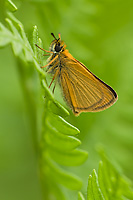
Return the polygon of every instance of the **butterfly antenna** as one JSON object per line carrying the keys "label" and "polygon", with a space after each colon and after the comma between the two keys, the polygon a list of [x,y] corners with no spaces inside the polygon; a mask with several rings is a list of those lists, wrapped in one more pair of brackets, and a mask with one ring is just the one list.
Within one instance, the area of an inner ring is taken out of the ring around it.
{"label": "butterfly antenna", "polygon": [[59,38],[61,41],[61,33],[58,33]]}
{"label": "butterfly antenna", "polygon": [[50,34],[56,39],[54,40],[58,40],[57,39],[53,33]]}

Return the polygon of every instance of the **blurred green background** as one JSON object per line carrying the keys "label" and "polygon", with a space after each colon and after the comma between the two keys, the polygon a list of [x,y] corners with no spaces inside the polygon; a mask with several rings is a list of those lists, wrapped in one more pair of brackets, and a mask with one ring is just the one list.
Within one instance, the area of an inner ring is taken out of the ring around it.
{"label": "blurred green background", "polygon": [[[122,0],[77,0],[57,1],[51,0],[37,1],[33,0],[21,1],[14,1],[19,10],[14,14],[24,25],[27,36],[31,40],[33,26],[37,24],[39,31],[39,35],[43,40],[44,48],[48,49],[50,43],[53,39],[50,34],[53,31],[56,36],[60,31],[62,39],[65,41],[70,52],[74,57],[82,62],[96,75],[110,85],[117,91],[119,99],[115,105],[105,111],[98,113],[84,113],[77,117],[72,114],[65,119],[81,130],[79,137],[82,142],[81,148],[89,151],[89,158],[82,166],[69,169],[76,173],[82,178],[84,183],[82,192],[86,193],[87,179],[93,168],[97,169],[100,157],[97,151],[101,146],[105,151],[111,161],[115,163],[118,167],[129,179],[133,180],[133,87],[133,0]],[[7,48],[0,49],[0,89],[1,87],[0,98],[1,102],[0,107],[0,182],[0,200],[36,200],[41,199],[41,192],[37,169],[37,164],[34,151],[30,128],[28,121],[27,112],[19,77],[18,67],[10,46],[5,47]],[[1,11],[0,17],[3,24],[5,15]],[[55,92],[55,96],[58,100],[58,86]],[[64,104],[63,100],[59,101]]]}

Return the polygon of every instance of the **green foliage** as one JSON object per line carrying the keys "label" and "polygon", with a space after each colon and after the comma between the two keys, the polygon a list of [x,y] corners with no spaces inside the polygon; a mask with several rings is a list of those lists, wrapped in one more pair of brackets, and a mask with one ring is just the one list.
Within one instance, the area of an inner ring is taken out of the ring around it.
{"label": "green foliage", "polygon": [[[133,14],[132,10],[133,4],[132,0],[99,1],[77,0],[60,1],[48,0],[39,0],[18,1],[2,0],[0,8],[0,45],[1,49],[0,56],[1,65],[0,69],[1,93],[1,101],[0,108],[1,112],[0,151],[2,154],[0,170],[0,199],[11,200],[22,199],[29,200],[43,199],[40,189],[42,186],[42,192],[45,200],[59,200],[74,199],[84,200],[85,191],[88,174],[94,169],[88,180],[88,190],[87,199],[125,200],[129,200],[133,199],[132,188],[132,183],[122,175],[124,174],[133,180],[133,164],[132,160],[133,150],[133,107],[132,101],[133,93],[132,89],[133,81],[132,77],[133,71],[132,65],[133,43],[132,37],[133,33]],[[116,105],[105,111],[98,113],[85,113],[76,118],[67,111],[59,102],[64,102],[58,96],[58,86],[54,96],[47,86],[47,80],[45,71],[39,67],[45,65],[43,61],[43,51],[36,48],[35,43],[42,47],[43,42],[46,50],[51,41],[50,32],[54,32],[55,36],[60,31],[62,38],[66,43],[69,50],[72,55],[82,62],[93,72],[116,89],[118,93],[119,99]],[[95,149],[100,142],[111,159],[108,159],[102,155],[102,160],[99,165],[98,174],[96,173],[99,157]],[[112,160],[119,164],[124,172],[120,172],[116,166],[112,164]],[[22,102],[21,89],[25,100],[27,111]],[[30,144],[32,138],[35,152],[30,149]],[[89,159],[84,163],[87,156],[89,150]],[[82,147],[85,151],[79,149],[82,140]],[[38,36],[38,29],[43,41]],[[12,47],[13,53],[11,53],[9,45]],[[36,170],[40,178],[38,182]],[[80,176],[83,181],[83,187],[81,188],[82,182]],[[10,13],[17,11],[14,15]],[[82,193],[77,193],[81,189]],[[78,133],[80,128],[81,134]]]}
{"label": "green foliage", "polygon": [[85,200],[82,193],[80,191],[78,194],[78,200]]}
{"label": "green foliage", "polygon": [[[82,164],[86,160],[88,155],[86,151],[75,149],[82,143],[78,139],[74,137],[79,133],[79,130],[63,119],[61,116],[66,116],[69,114],[67,110],[55,100],[53,96],[49,90],[47,86],[45,76],[45,72],[40,67],[37,60],[39,60],[38,53],[35,47],[34,47],[36,43],[42,46],[40,38],[38,39],[37,27],[35,25],[33,32],[33,41],[34,53],[29,42],[26,36],[22,23],[18,20],[10,13],[8,13],[8,18],[5,19],[11,29],[6,28],[3,24],[0,24],[0,46],[6,46],[7,44],[11,44],[14,54],[19,60],[19,64],[22,66],[23,73],[27,72],[26,68],[30,67],[34,65],[39,74],[40,78],[40,82],[44,91],[45,95],[44,106],[43,105],[42,129],[40,138],[37,142],[38,134],[34,140],[34,144],[36,148],[37,156],[39,160],[39,168],[40,172],[41,182],[43,186],[44,194],[44,198],[50,199],[51,194],[55,195],[56,199],[65,199],[58,186],[60,184],[72,190],[77,190],[81,189],[82,183],[81,179],[71,173],[65,170],[60,166],[76,166]],[[23,80],[24,89],[28,91],[29,89],[26,84],[27,80],[24,82]],[[36,117],[36,110],[33,109],[34,113],[32,112],[31,118]],[[54,192],[53,188],[58,188],[58,192]],[[31,103],[33,96],[29,100],[29,104]],[[46,189],[43,185],[47,185],[48,191]],[[37,130],[36,132],[33,134],[37,134]],[[32,108],[32,104],[31,107],[30,112]],[[25,76],[25,74],[22,75]],[[29,79],[29,77],[26,78]]]}
{"label": "green foliage", "polygon": [[[118,200],[133,199],[133,187],[132,183],[119,172],[110,162],[102,152],[102,161],[99,163],[98,176],[95,169],[93,170],[92,175],[89,176],[88,183],[87,196],[87,200],[110,200]],[[84,199],[83,197],[79,198],[80,200]]]}
{"label": "green foliage", "polygon": [[5,1],[7,9],[11,11],[12,12],[13,12],[17,11],[17,7],[16,6],[11,0],[7,0],[6,3]]}

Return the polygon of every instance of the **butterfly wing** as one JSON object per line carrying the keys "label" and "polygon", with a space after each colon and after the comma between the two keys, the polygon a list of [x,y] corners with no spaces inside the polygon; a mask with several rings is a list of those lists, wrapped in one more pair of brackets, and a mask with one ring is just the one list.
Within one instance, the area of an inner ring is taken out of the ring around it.
{"label": "butterfly wing", "polygon": [[71,58],[65,55],[66,56],[61,56],[61,72],[59,77],[59,81],[66,101],[71,108],[76,116],[82,112],[96,112],[101,111],[109,107],[114,103],[115,103],[117,99],[117,95],[115,91],[108,85],[101,80],[91,72],[81,63],[78,60],[74,59],[71,55]]}

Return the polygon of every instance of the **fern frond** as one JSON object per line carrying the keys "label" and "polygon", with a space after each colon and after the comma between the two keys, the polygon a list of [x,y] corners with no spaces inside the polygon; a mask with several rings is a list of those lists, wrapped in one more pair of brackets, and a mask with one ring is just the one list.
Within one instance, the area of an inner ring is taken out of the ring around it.
{"label": "fern frond", "polygon": [[131,182],[121,173],[117,170],[117,169],[107,158],[104,154],[103,152],[102,155],[102,162],[101,160],[99,164],[98,175],[95,169],[93,170],[92,175],[89,175],[87,193],[87,200],[122,200],[129,199],[129,200],[133,199],[133,186]]}
{"label": "fern frond", "polygon": [[[13,14],[8,13],[8,18],[5,19],[8,24],[10,29],[6,28],[3,24],[0,24],[0,46],[3,47],[9,44],[11,44],[14,54],[17,58],[18,64],[19,62],[18,69],[21,65],[21,77],[26,94],[28,103],[28,107],[33,127],[34,136],[34,142],[36,147],[36,151],[39,162],[40,177],[42,184],[44,192],[44,198],[49,199],[52,192],[56,199],[66,199],[60,188],[60,184],[72,190],[78,190],[82,187],[82,182],[80,178],[73,174],[67,171],[63,166],[76,166],[81,164],[87,159],[88,153],[85,151],[79,149],[75,149],[82,143],[75,136],[79,134],[79,130],[75,127],[69,123],[63,118],[69,114],[67,110],[59,103],[54,99],[53,95],[47,86],[46,79],[46,75],[45,71],[41,69],[38,60],[42,61],[41,60],[40,51],[39,54],[35,47],[35,43],[39,43],[40,47],[42,44],[42,42],[38,35],[37,27],[35,26],[33,30],[33,49],[29,42],[25,33],[24,28],[22,24],[19,20],[15,18]],[[31,78],[34,84],[35,80],[32,74],[34,73],[33,66],[35,66],[40,78],[40,84],[45,94],[43,109],[42,124],[41,133],[37,131],[37,104],[34,97],[33,88],[31,89],[27,84]],[[53,188],[58,188],[58,195]],[[41,138],[38,140],[37,138]]]}

